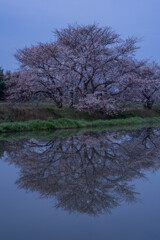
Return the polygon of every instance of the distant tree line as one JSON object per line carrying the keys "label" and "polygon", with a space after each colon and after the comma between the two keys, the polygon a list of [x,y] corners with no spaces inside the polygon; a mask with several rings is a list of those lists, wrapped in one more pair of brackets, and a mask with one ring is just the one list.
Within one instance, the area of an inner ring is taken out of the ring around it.
{"label": "distant tree line", "polygon": [[15,56],[20,65],[18,71],[7,75],[7,89],[6,94],[8,100],[23,101],[29,100],[31,96],[41,93],[50,98],[55,102],[57,107],[61,108],[63,105],[76,108],[82,111],[94,111],[96,108],[105,113],[112,114],[119,110],[119,103],[128,101],[133,102],[141,102],[145,108],[151,109],[154,103],[159,102],[160,70],[160,66],[156,63],[150,63],[145,60],[136,60],[135,55],[137,48],[138,39],[132,37],[123,39],[109,27],[102,28],[95,24],[86,26],[76,25],[70,25],[66,28],[54,31],[55,40],[48,43],[39,43],[30,47],[26,47],[17,51]]}

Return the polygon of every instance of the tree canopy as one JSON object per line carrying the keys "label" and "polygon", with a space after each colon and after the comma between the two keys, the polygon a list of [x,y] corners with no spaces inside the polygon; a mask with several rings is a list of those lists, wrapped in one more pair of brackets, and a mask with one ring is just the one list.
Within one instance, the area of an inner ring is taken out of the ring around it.
{"label": "tree canopy", "polygon": [[[138,85],[143,86],[147,83],[159,80],[159,72],[157,65],[151,66],[145,60],[140,61],[135,58],[135,54],[137,49],[137,39],[133,37],[123,38],[109,27],[102,28],[95,24],[86,26],[76,25],[70,25],[66,28],[54,31],[55,40],[49,43],[38,43],[37,45],[18,50],[15,56],[20,64],[19,72],[12,74],[10,83],[9,94],[12,98],[21,97],[24,99],[33,94],[42,92],[47,95],[55,101],[57,107],[61,107],[65,103],[72,107],[78,105],[82,109],[87,105],[90,109],[90,105],[100,104],[104,110],[107,106],[111,106],[111,102],[116,101],[117,97],[122,98],[126,95],[126,91],[131,91],[130,96],[140,98],[144,92],[140,87],[133,96],[132,88]],[[101,100],[103,98],[103,104]]]}

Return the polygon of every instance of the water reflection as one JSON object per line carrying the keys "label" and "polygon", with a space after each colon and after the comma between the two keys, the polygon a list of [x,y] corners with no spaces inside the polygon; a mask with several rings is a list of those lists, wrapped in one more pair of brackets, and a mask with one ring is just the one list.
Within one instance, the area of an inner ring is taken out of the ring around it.
{"label": "water reflection", "polygon": [[131,181],[137,178],[145,178],[145,170],[150,170],[154,171],[160,168],[160,128],[146,128],[148,129],[134,130],[90,132],[65,138],[59,137],[55,137],[51,140],[41,138],[40,140],[33,139],[25,139],[6,141],[0,141],[2,147],[0,153],[4,160],[19,167],[20,169],[20,177],[15,183],[21,188],[31,191],[38,191],[42,197],[56,199],[56,206],[64,209],[70,212],[86,213],[95,215],[104,212],[109,212],[123,201],[132,202],[137,200],[137,194],[135,188]]}

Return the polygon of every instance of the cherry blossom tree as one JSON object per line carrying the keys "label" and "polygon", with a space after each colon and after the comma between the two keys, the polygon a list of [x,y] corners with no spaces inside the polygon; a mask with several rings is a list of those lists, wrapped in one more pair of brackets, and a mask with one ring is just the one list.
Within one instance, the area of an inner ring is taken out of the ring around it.
{"label": "cherry blossom tree", "polygon": [[[63,104],[84,109],[94,108],[93,103],[95,100],[95,106],[98,101],[98,106],[106,111],[107,107],[111,108],[115,108],[115,100],[117,96],[124,97],[130,86],[137,81],[141,84],[141,88],[144,87],[144,80],[147,84],[148,77],[150,76],[150,71],[144,73],[144,69],[146,65],[146,61],[139,61],[135,59],[135,53],[138,48],[137,45],[137,39],[132,37],[131,38],[123,39],[109,27],[102,28],[95,24],[86,26],[76,25],[70,25],[66,28],[54,31],[55,40],[49,43],[40,43],[35,46],[28,47],[18,50],[15,56],[20,64],[19,72],[21,76],[17,78],[18,88],[15,83],[15,88],[11,88],[18,96],[22,95],[35,94],[41,92],[45,93],[56,103],[57,107],[62,107]],[[145,96],[147,91],[144,89],[140,92]],[[99,94],[100,91],[103,97],[99,98],[95,97]],[[154,74],[153,72],[151,81],[155,78]],[[82,103],[84,104],[84,108],[82,107]],[[144,74],[146,79],[143,79]],[[117,88],[117,93],[114,89]]]}
{"label": "cherry blossom tree", "polygon": [[125,91],[125,93],[130,101],[134,102],[135,101],[140,102],[143,104],[144,108],[151,109],[152,109],[154,103],[159,103],[160,101],[160,96],[159,92],[160,88],[160,67],[157,63],[153,62],[154,63],[147,63],[139,69],[137,76],[132,76],[128,78],[127,90],[127,94]]}

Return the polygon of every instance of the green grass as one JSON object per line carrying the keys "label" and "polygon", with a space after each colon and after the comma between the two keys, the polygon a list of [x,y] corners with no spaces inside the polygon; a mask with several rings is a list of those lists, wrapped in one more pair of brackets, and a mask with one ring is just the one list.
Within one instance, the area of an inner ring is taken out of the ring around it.
{"label": "green grass", "polygon": [[8,103],[2,102],[4,103],[0,103],[0,123],[7,122],[20,122],[38,119],[42,120],[46,120],[50,117],[55,118],[53,119],[66,118],[78,120],[83,119],[87,121],[91,121],[99,119],[102,117],[102,114],[98,115],[81,112],[75,109],[71,108],[64,107],[62,108],[56,108],[55,104],[53,103],[48,102],[32,103]]}
{"label": "green grass", "polygon": [[44,138],[52,140],[54,136],[55,137],[64,138],[81,134],[89,132],[91,132],[112,131],[119,131],[128,130],[126,131],[136,130],[144,128],[155,127],[160,127],[160,125],[159,123],[155,123],[149,124],[151,123],[144,123],[146,124],[127,125],[123,125],[106,127],[102,127],[86,128],[66,129],[58,129],[51,131],[42,131],[16,132],[10,132],[0,133],[0,141],[3,140],[10,141],[8,140],[23,139],[32,139],[30,138],[39,139]]}
{"label": "green grass", "polygon": [[33,120],[38,119],[45,121],[50,117],[56,120],[56,119],[63,118],[67,119],[78,120],[93,121],[101,119],[109,120],[114,119],[122,119],[134,117],[151,118],[156,117],[160,117],[160,107],[159,105],[155,106],[152,110],[143,109],[143,107],[138,105],[134,104],[127,105],[123,107],[122,108],[123,111],[121,111],[117,114],[113,116],[109,116],[101,112],[88,113],[86,112],[84,113],[72,108],[65,107],[58,109],[53,102],[43,102],[35,103],[37,102],[15,103],[11,103],[1,102],[0,105],[0,123],[13,122],[21,122]]}
{"label": "green grass", "polygon": [[160,123],[160,117],[148,118],[132,117],[134,118],[119,119],[105,120],[87,121],[81,120],[77,120],[62,118],[54,120],[55,119],[50,118],[49,117],[47,121],[37,120],[32,120],[24,122],[9,122],[0,124],[0,133],[11,132],[17,132],[34,131],[41,130],[46,131],[60,129],[71,129],[84,128],[105,127],[121,126],[125,125],[125,126],[141,124],[147,124],[147,123],[151,124],[156,123]]}
{"label": "green grass", "polygon": [[[70,108],[64,107],[60,109],[56,108],[54,103],[50,102],[45,102],[33,103],[35,102],[27,103],[0,103],[0,133],[15,132],[41,131],[39,130],[48,131],[59,129],[72,129],[97,128],[112,128],[122,128],[127,126],[143,124],[151,124],[160,122],[160,106],[156,106],[151,110],[147,110],[142,108],[142,106],[133,104],[126,107],[124,111],[118,113],[120,114],[113,116],[108,116],[101,113],[96,113],[92,114],[79,112],[80,111]],[[106,120],[99,120],[104,119]]]}

